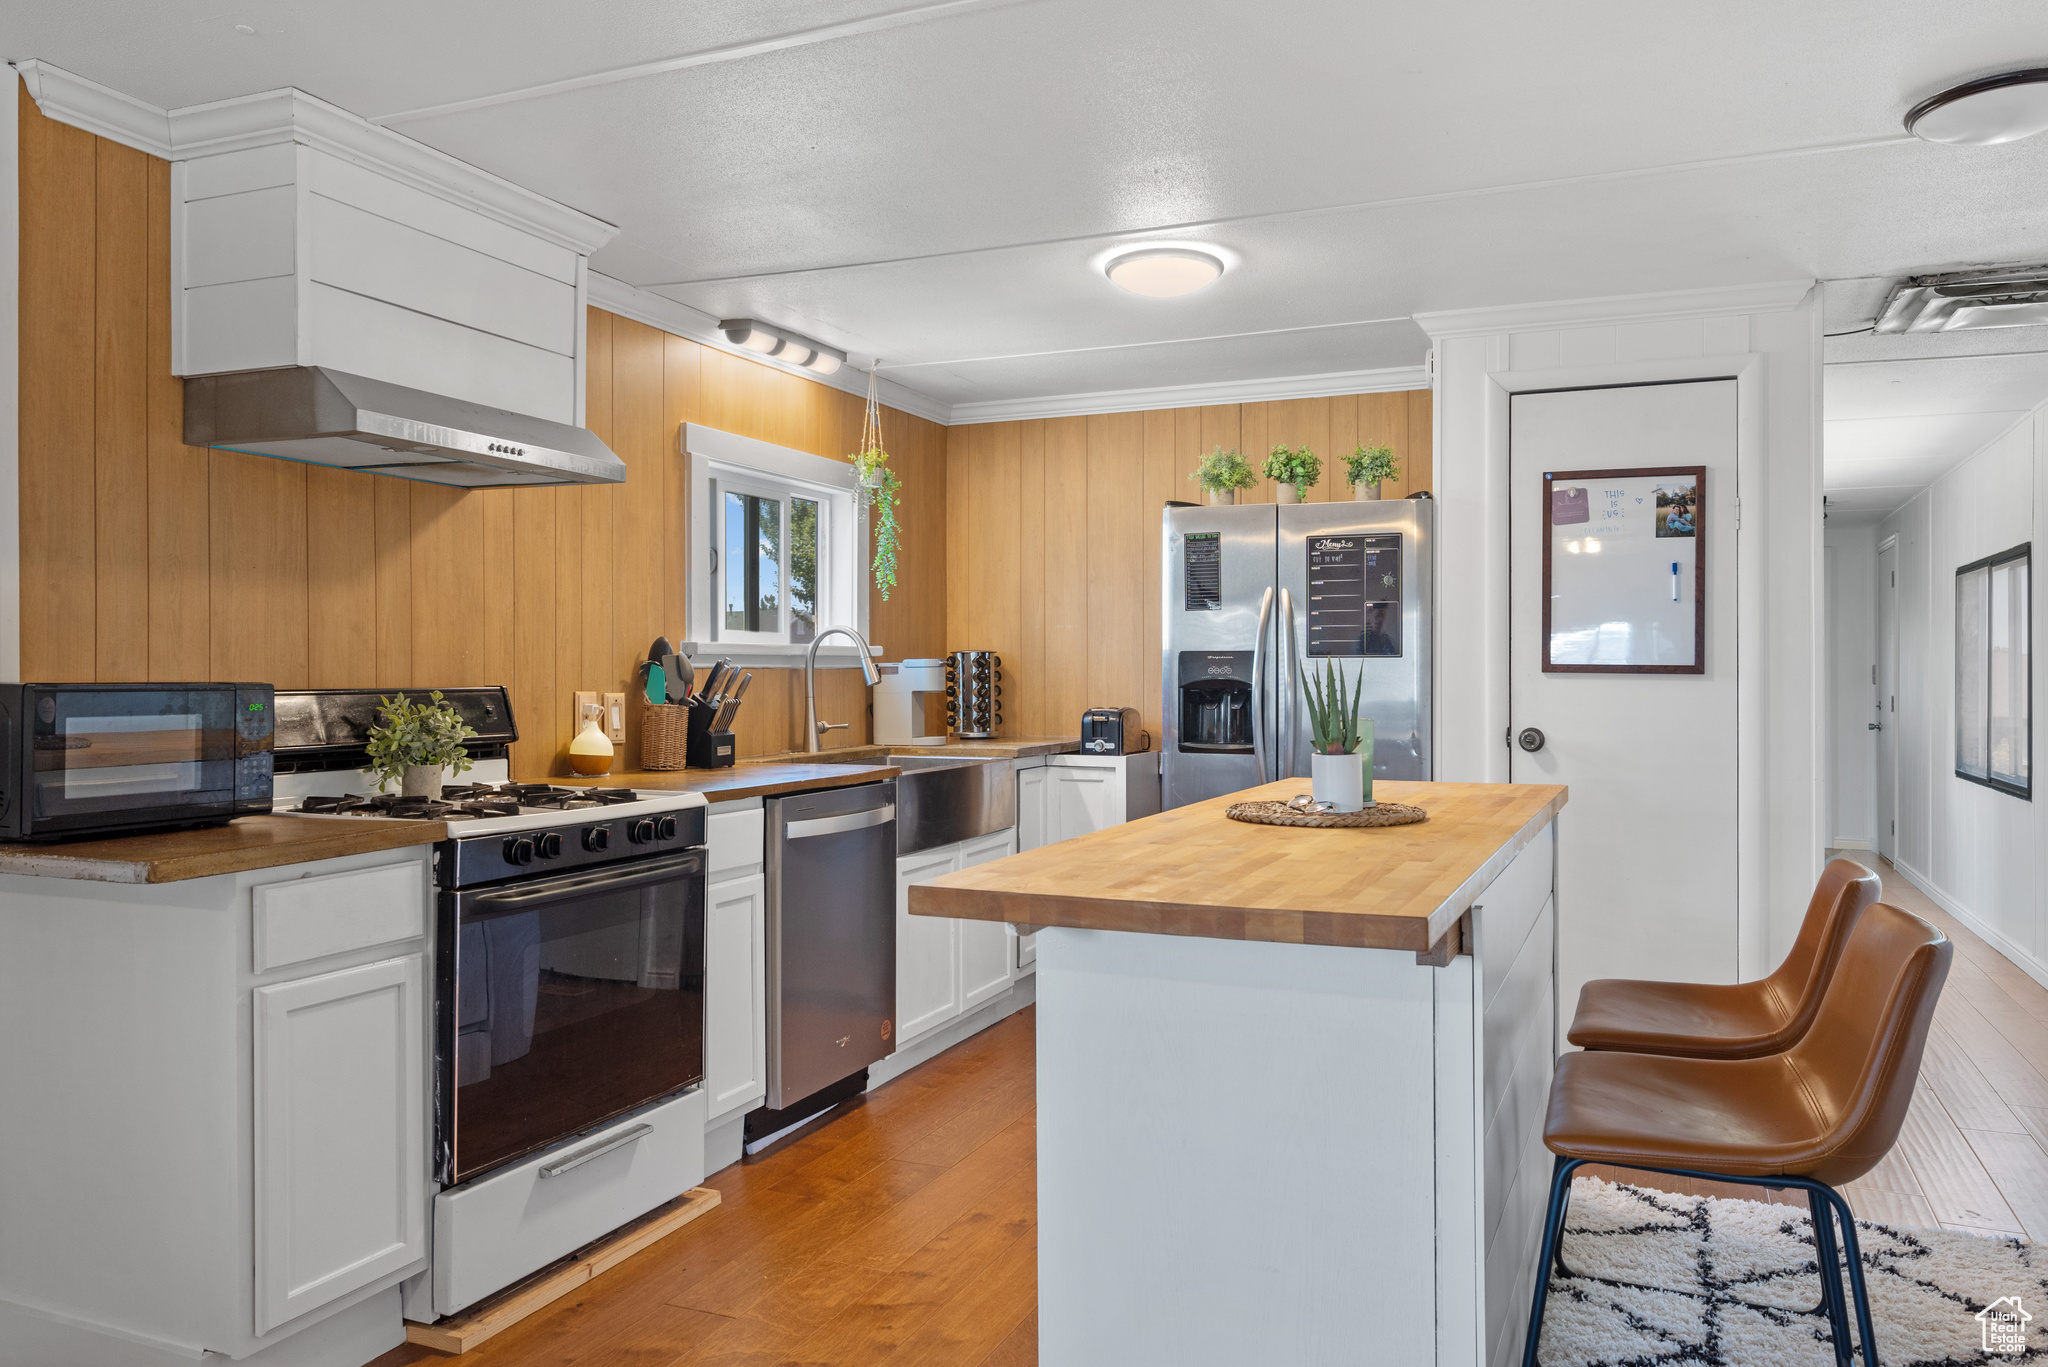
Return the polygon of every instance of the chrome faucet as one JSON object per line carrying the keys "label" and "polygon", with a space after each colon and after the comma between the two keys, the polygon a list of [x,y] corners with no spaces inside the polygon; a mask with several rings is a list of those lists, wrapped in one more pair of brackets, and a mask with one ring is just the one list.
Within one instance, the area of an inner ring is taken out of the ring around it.
{"label": "chrome faucet", "polygon": [[855,642],[859,651],[859,660],[865,683],[874,687],[880,680],[880,674],[870,658],[870,648],[860,633],[850,627],[834,626],[819,632],[810,644],[805,663],[805,691],[807,726],[807,753],[821,753],[820,739],[832,729],[847,729],[851,723],[821,723],[818,719],[815,701],[815,662],[818,649],[825,639],[835,633],[845,635]]}

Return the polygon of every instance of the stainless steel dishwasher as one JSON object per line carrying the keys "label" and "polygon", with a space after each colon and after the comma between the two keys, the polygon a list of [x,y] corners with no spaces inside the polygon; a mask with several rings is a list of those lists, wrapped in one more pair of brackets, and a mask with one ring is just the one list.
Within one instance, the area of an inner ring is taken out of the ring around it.
{"label": "stainless steel dishwasher", "polygon": [[853,1076],[894,1051],[896,782],[892,780],[766,799],[766,871],[767,1109],[780,1113]]}

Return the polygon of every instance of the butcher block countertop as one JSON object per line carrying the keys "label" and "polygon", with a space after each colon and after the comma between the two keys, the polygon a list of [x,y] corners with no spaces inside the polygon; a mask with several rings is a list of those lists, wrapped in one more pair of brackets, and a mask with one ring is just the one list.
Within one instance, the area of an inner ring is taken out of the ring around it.
{"label": "butcher block countertop", "polygon": [[1304,828],[1255,825],[1226,819],[1224,809],[1236,801],[1288,799],[1309,786],[1296,778],[1166,812],[951,874],[908,890],[911,914],[1011,922],[1021,926],[1077,928],[1428,952],[1453,928],[1483,890],[1567,803],[1566,787],[1375,781],[1376,799],[1422,806],[1430,819],[1413,825],[1379,828]]}
{"label": "butcher block countertop", "polygon": [[47,844],[0,843],[0,873],[129,884],[166,883],[435,843],[448,835],[444,822],[362,821],[279,815],[240,817],[227,826]]}

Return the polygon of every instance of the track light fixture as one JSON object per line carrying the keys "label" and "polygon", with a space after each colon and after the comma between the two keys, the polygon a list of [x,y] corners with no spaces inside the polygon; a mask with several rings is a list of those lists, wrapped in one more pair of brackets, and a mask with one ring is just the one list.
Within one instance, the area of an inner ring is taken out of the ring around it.
{"label": "track light fixture", "polygon": [[734,345],[822,374],[833,374],[846,359],[846,353],[799,334],[750,319],[721,320],[719,327],[726,339]]}

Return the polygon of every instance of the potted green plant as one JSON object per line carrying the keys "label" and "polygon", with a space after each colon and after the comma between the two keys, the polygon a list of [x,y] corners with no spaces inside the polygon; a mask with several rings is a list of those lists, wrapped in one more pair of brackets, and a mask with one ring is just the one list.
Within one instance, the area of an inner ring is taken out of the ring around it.
{"label": "potted green plant", "polygon": [[1311,774],[1313,797],[1317,803],[1329,802],[1337,813],[1357,812],[1372,804],[1371,770],[1374,730],[1373,719],[1359,715],[1364,673],[1347,699],[1344,683],[1334,661],[1326,661],[1320,679],[1312,671],[1304,676],[1304,692],[1312,730]]}
{"label": "potted green plant", "polygon": [[403,695],[379,699],[379,722],[371,728],[366,748],[370,770],[380,778],[380,788],[388,790],[395,781],[404,796],[438,797],[449,771],[457,775],[473,767],[463,742],[478,735],[435,690],[425,702],[410,701]]}
{"label": "potted green plant", "polygon": [[857,497],[863,509],[874,509],[872,527],[874,539],[871,561],[874,584],[886,602],[897,580],[900,531],[897,514],[901,484],[895,472],[886,467],[891,457],[884,447],[880,428],[876,373],[880,362],[878,357],[871,371],[859,449],[848,458],[855,468]]}
{"label": "potted green plant", "polygon": [[1309,487],[1321,480],[1322,463],[1309,447],[1291,449],[1283,444],[1274,447],[1264,462],[1262,474],[1276,484],[1275,497],[1277,503],[1297,503],[1306,501]]}
{"label": "potted green plant", "polygon": [[1246,459],[1235,449],[1225,450],[1219,444],[1208,454],[1200,458],[1197,468],[1188,477],[1200,485],[1212,505],[1228,505],[1237,503],[1237,491],[1253,487],[1257,478]]}
{"label": "potted green plant", "polygon": [[1399,477],[1399,468],[1389,444],[1360,445],[1355,452],[1346,458],[1346,478],[1353,491],[1354,500],[1375,501],[1380,499],[1380,482],[1385,479]]}

